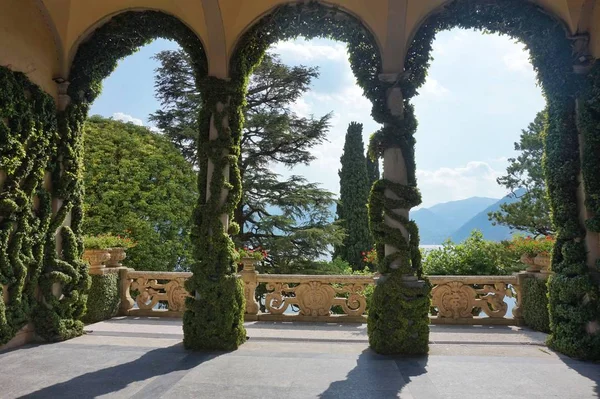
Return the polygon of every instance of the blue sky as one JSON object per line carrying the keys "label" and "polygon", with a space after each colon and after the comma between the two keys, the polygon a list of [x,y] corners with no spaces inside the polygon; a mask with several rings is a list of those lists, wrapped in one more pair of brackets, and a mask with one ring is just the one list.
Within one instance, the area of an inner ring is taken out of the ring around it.
{"label": "blue sky", "polygon": [[[475,196],[487,196],[499,198],[507,192],[494,181],[506,170],[507,158],[516,155],[513,143],[519,139],[519,134],[544,106],[541,90],[536,84],[535,75],[523,46],[506,37],[456,29],[438,34],[435,42],[432,62],[427,81],[414,101],[419,125],[417,133],[416,157],[418,183],[423,195],[423,206]],[[365,146],[370,134],[380,128],[370,117],[371,106],[356,83],[348,62],[345,47],[342,43],[319,39],[308,41],[300,39],[294,41],[277,43],[272,49],[286,64],[316,66],[320,67],[320,78],[314,81],[310,91],[292,106],[297,114],[321,116],[330,111],[334,114],[328,142],[315,149],[317,160],[307,167],[298,167],[291,171],[275,166],[276,171],[283,175],[298,174],[305,175],[309,180],[322,183],[325,188],[337,193],[339,186],[337,173],[346,129],[351,120],[363,123]],[[93,105],[91,113],[149,126],[147,117],[161,106],[154,97],[154,69],[159,65],[151,57],[161,50],[178,48],[175,43],[159,40],[121,61],[116,71],[105,80],[103,92]]]}

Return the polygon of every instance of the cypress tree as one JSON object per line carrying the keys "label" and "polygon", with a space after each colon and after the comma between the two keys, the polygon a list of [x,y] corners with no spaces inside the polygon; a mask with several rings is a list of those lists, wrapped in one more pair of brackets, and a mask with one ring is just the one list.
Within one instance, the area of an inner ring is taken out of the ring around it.
{"label": "cypress tree", "polygon": [[351,122],[347,131],[343,153],[341,157],[341,168],[339,172],[340,182],[340,196],[337,208],[337,217],[347,233],[342,245],[336,248],[335,254],[350,264],[354,270],[362,270],[366,266],[362,260],[362,253],[371,249],[371,238],[368,223],[367,203],[370,189],[364,145],[362,138],[362,123]]}

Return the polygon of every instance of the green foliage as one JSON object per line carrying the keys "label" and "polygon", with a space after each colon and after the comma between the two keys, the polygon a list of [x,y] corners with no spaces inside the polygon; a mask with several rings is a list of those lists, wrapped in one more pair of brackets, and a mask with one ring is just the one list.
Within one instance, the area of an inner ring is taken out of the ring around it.
{"label": "green foliage", "polygon": [[598,154],[600,154],[600,65],[597,61],[590,74],[582,92],[577,122],[583,137],[584,146],[582,156],[582,163],[583,181],[586,195],[585,204],[593,216],[589,217],[585,222],[588,229],[595,232],[600,232],[600,172],[600,158]]}
{"label": "green foliage", "polygon": [[85,249],[96,249],[119,248],[133,248],[136,244],[134,241],[126,237],[117,236],[110,234],[102,234],[94,236],[84,235],[83,240]]}
{"label": "green foliage", "polygon": [[[332,224],[331,206],[334,202],[333,194],[299,176],[292,176],[286,180],[272,170],[274,165],[292,167],[312,162],[314,158],[310,150],[325,140],[329,125],[330,115],[315,119],[300,117],[293,112],[290,105],[309,89],[313,79],[319,75],[317,69],[301,66],[291,67],[283,64],[276,55],[266,53],[261,62],[254,70],[249,79],[242,113],[245,121],[242,131],[240,156],[238,162],[243,187],[242,198],[234,212],[234,221],[241,229],[233,238],[238,247],[246,246],[268,248],[270,253],[268,263],[274,268],[288,268],[297,263],[305,263],[330,253],[330,247],[341,242],[343,233],[337,224]],[[157,72],[156,94],[161,99],[162,109],[156,112],[151,118],[164,133],[169,136],[190,162],[196,163],[196,145],[198,117],[198,110],[202,108],[202,96],[193,83],[194,77],[189,57],[182,51],[162,51],[157,57],[161,64]]]}
{"label": "green foliage", "polygon": [[550,217],[550,210],[542,163],[542,159],[544,151],[543,138],[547,123],[547,111],[545,110],[536,115],[534,122],[530,123],[526,130],[522,130],[520,142],[515,144],[515,150],[522,153],[516,158],[509,158],[509,164],[506,175],[497,179],[497,183],[511,190],[513,196],[519,199],[515,202],[501,204],[499,211],[488,214],[489,218],[495,224],[505,225],[513,229],[528,232],[536,236],[541,235],[547,236],[553,234],[554,230]]}
{"label": "green foliage", "polygon": [[427,275],[506,275],[522,269],[523,265],[519,263],[519,258],[511,248],[509,243],[505,242],[499,243],[485,240],[482,233],[476,230],[471,233],[470,237],[458,245],[448,240],[440,248],[427,251],[423,260],[423,272]]}
{"label": "green foliage", "polygon": [[[524,43],[530,53],[530,59],[547,101],[548,122],[544,136],[544,155],[542,163],[550,201],[551,216],[557,239],[552,258],[552,269],[556,274],[551,277],[549,285],[549,300],[551,335],[549,343],[553,348],[573,357],[600,358],[600,334],[591,333],[590,325],[600,319],[600,302],[597,284],[593,282],[586,264],[586,251],[583,242],[585,233],[578,221],[577,191],[580,166],[578,134],[575,119],[575,101],[581,81],[573,72],[572,44],[563,26],[534,3],[520,0],[506,0],[489,3],[470,0],[456,0],[447,4],[437,13],[431,15],[421,26],[408,50],[405,63],[406,79],[400,82],[405,99],[415,95],[419,86],[424,83],[431,56],[432,43],[437,32],[456,27],[482,30],[488,32],[508,35]],[[377,144],[391,140],[381,135],[372,146],[372,153],[377,153],[379,148]],[[589,168],[587,174],[591,177],[598,170]]]}
{"label": "green foliage", "polygon": [[366,268],[361,255],[372,247],[368,223],[367,204],[369,193],[367,166],[364,154],[364,146],[362,138],[362,124],[351,122],[348,128],[341,160],[341,169],[338,173],[340,178],[340,197],[337,207],[337,217],[346,234],[342,244],[336,247],[335,254],[350,263],[355,270],[361,270]]}
{"label": "green foliage", "polygon": [[[196,185],[197,177],[191,166],[172,143],[164,136],[139,126],[94,116],[88,119],[84,132],[86,147],[84,159],[85,170],[84,177],[86,189],[84,208],[86,216],[83,227],[86,234],[102,235],[93,239],[102,241],[103,248],[120,246],[115,234],[135,241],[138,245],[128,250],[124,265],[140,270],[157,270],[162,271],[189,270],[193,260],[190,237],[192,209],[198,197]],[[92,243],[88,237],[85,248],[101,243]]]}
{"label": "green foliage", "polygon": [[[57,261],[55,232],[63,221],[64,213],[52,215],[51,207],[52,195],[43,184],[44,173],[58,166],[50,162],[55,159],[59,142],[54,99],[30,82],[25,74],[0,66],[0,167],[5,178],[0,184],[0,291],[8,293],[8,304],[0,299],[0,345],[6,343],[30,320],[35,309],[40,307],[36,297],[36,290],[41,273],[60,273],[60,269],[51,269]],[[35,328],[39,332],[42,326],[37,322]],[[34,206],[35,197],[39,205]]]}
{"label": "green foliage", "polygon": [[368,317],[368,326],[369,344],[376,352],[384,354],[402,354],[406,355],[417,354],[423,354],[428,352],[429,329],[429,314],[430,300],[429,295],[431,288],[427,281],[424,286],[411,286],[402,280],[402,275],[398,273],[391,273],[386,276],[382,276],[378,282],[372,295]]}
{"label": "green foliage", "polygon": [[82,321],[89,324],[109,319],[117,315],[120,303],[120,294],[118,273],[109,273],[101,275],[92,275],[91,278],[92,283],[88,295],[86,307],[87,311]]}
{"label": "green foliage", "polygon": [[522,300],[521,307],[523,310],[523,317],[526,325],[535,330],[549,333],[550,331],[548,307],[548,293],[546,281],[535,278],[526,278],[522,288]]}

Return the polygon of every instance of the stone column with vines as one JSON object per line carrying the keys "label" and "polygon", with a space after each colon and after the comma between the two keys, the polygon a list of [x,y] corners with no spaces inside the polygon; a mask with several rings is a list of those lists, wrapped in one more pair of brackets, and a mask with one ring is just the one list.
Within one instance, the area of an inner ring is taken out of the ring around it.
{"label": "stone column with vines", "polygon": [[386,90],[385,107],[380,107],[380,113],[375,113],[376,118],[385,126],[372,137],[370,145],[370,156],[375,157],[383,157],[384,168],[383,179],[376,182],[372,188],[369,205],[369,213],[371,228],[378,247],[378,268],[381,275],[376,286],[368,319],[369,339],[371,347],[379,353],[421,354],[428,352],[429,329],[430,285],[421,279],[421,258],[419,250],[418,226],[408,218],[409,209],[420,204],[421,198],[416,185],[413,135],[416,129],[416,120],[412,106],[403,96],[402,91],[398,84],[400,74],[381,74],[380,78]]}
{"label": "stone column with vines", "polygon": [[229,234],[236,232],[236,225],[230,225],[229,220],[241,196],[241,182],[237,162],[239,154],[240,138],[236,128],[232,133],[231,124],[239,124],[241,104],[244,98],[243,91],[235,90],[231,82],[208,76],[202,83],[203,106],[200,117],[200,134],[198,142],[199,188],[199,199],[194,214],[194,226],[191,237],[195,243],[195,262],[192,269],[194,274],[186,283],[186,289],[193,295],[185,301],[187,306],[184,316],[184,346],[190,349],[213,349],[234,350],[245,340],[246,334],[243,324],[245,308],[243,282],[237,278],[234,257],[235,248]]}

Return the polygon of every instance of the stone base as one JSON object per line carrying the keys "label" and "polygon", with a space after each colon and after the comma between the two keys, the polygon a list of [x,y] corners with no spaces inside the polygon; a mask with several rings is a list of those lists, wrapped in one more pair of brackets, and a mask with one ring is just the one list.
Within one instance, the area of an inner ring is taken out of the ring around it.
{"label": "stone base", "polygon": [[29,323],[20,330],[17,333],[9,342],[4,345],[0,346],[0,352],[16,348],[38,340],[32,323]]}

